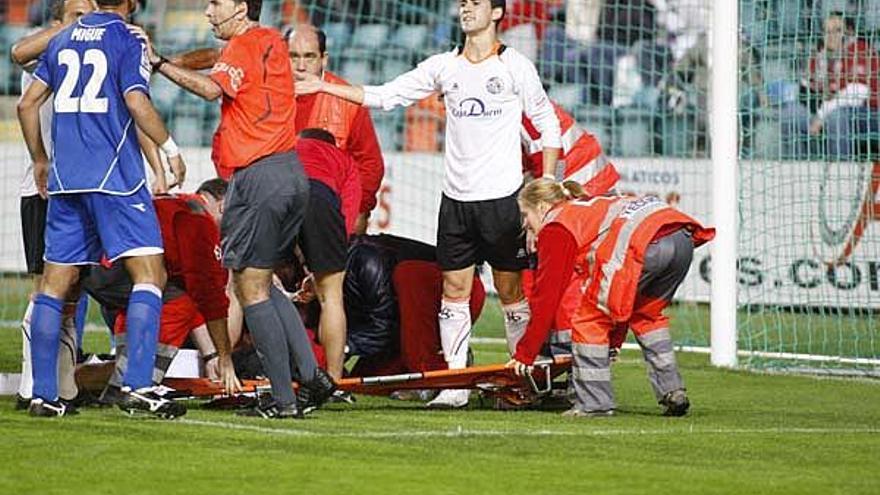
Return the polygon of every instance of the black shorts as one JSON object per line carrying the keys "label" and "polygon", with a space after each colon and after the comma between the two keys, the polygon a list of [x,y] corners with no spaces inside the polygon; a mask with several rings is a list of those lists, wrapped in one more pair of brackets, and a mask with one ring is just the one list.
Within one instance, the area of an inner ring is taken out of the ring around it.
{"label": "black shorts", "polygon": [[45,235],[48,201],[37,195],[21,197],[20,209],[25,256],[28,274],[42,274],[44,267]]}
{"label": "black shorts", "polygon": [[491,200],[462,202],[443,196],[441,200],[437,234],[437,250],[438,262],[443,271],[458,270],[486,261],[494,269],[502,271],[519,271],[528,267],[528,262],[525,246],[525,238],[519,206],[515,194],[510,196]]}
{"label": "black shorts", "polygon": [[301,226],[308,200],[308,183],[297,155],[292,152],[271,155],[235,172],[230,182],[224,205],[224,213],[221,224],[221,244],[224,266],[231,269],[256,268],[270,269],[285,261],[292,259],[295,240]]}
{"label": "black shorts", "polygon": [[322,182],[315,180],[310,180],[310,193],[308,206],[301,231],[299,244],[305,258],[306,264],[311,272],[318,273],[330,273],[344,271],[347,257],[347,239],[345,221],[341,211],[340,199],[332,189]]}

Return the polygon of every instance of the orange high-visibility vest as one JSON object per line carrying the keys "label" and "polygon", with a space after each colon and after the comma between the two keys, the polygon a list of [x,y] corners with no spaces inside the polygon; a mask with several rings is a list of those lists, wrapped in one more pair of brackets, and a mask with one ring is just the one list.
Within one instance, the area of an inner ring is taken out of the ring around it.
{"label": "orange high-visibility vest", "polygon": [[544,226],[555,223],[560,225],[573,234],[578,246],[578,250],[573,283],[577,283],[583,296],[581,304],[593,304],[615,322],[625,322],[630,319],[644,262],[644,256],[650,242],[661,232],[670,233],[680,227],[690,230],[696,247],[714,238],[714,229],[704,227],[694,219],[670,206],[657,197],[616,197],[598,197],[587,201],[577,200],[565,203],[549,212],[544,221]]}
{"label": "orange high-visibility vest", "polygon": [[[592,197],[604,194],[611,190],[619,179],[619,175],[614,166],[606,157],[598,140],[591,134],[578,125],[574,118],[555,102],[551,102],[554,107],[561,129],[562,150],[560,159],[564,164],[562,177],[566,180],[572,180],[584,185],[587,194]],[[532,171],[533,177],[540,177],[543,172],[543,147],[541,141],[541,135],[527,117],[523,116],[521,138],[528,163],[528,169]]]}
{"label": "orange high-visibility vest", "polygon": [[[321,92],[315,95],[316,99],[308,116],[307,123],[303,128],[319,128],[330,132],[336,139],[337,146],[343,150],[347,150],[352,124],[361,106],[329,94]],[[348,86],[348,82],[329,71],[324,71],[324,80],[328,82]]]}

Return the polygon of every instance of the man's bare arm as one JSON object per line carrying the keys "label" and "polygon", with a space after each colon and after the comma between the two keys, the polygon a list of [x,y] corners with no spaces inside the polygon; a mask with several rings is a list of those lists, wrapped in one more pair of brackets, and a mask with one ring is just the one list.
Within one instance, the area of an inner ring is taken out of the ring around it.
{"label": "man's bare arm", "polygon": [[60,24],[59,25],[48,27],[39,31],[24,37],[13,45],[10,52],[11,58],[15,63],[21,66],[25,66],[34,61],[45,51],[51,39],[67,26]]}
{"label": "man's bare arm", "polygon": [[48,156],[42,140],[39,115],[39,110],[42,105],[51,95],[51,89],[40,80],[35,80],[28,88],[19,101],[17,107],[18,116],[26,144],[33,162],[48,162]]}
{"label": "man's bare arm", "polygon": [[168,62],[176,66],[192,70],[204,70],[212,68],[220,57],[221,50],[216,48],[202,48],[174,55],[168,58]]}
{"label": "man's bare arm", "polygon": [[302,79],[296,81],[295,88],[296,95],[301,95],[322,92],[344,99],[359,105],[363,104],[364,98],[364,89],[360,86],[355,86],[341,85],[327,82],[313,75],[307,75]]}
{"label": "man's bare arm", "polygon": [[545,147],[543,150],[543,177],[548,178],[555,179],[555,174],[557,163],[560,153],[560,148]]}
{"label": "man's bare arm", "polygon": [[34,165],[34,176],[39,193],[43,198],[47,197],[48,157],[42,139],[39,111],[41,107],[51,94],[51,89],[39,79],[30,84],[18,103],[17,108],[18,117],[25,141],[32,161]]}
{"label": "man's bare arm", "polygon": [[152,189],[154,194],[163,194],[168,192],[168,186],[165,177],[164,169],[159,152],[159,148],[158,144],[149,139],[140,128],[137,128],[137,137],[142,151],[155,178],[155,182]]}
{"label": "man's bare arm", "polygon": [[223,92],[220,86],[213,80],[209,77],[196,71],[177,66],[173,64],[169,61],[161,64],[158,71],[176,84],[196,95],[210,101],[216,100],[222,96]]}
{"label": "man's bare arm", "polygon": [[[171,81],[198,96],[210,101],[217,100],[223,93],[222,88],[209,77],[200,73],[175,64],[172,60],[163,58],[156,53],[150,39],[140,26],[129,25],[128,30],[137,37],[142,40],[147,51],[148,60],[156,71],[164,75]],[[184,57],[184,61],[204,65],[212,55],[206,52],[204,60],[196,60],[197,56]]]}

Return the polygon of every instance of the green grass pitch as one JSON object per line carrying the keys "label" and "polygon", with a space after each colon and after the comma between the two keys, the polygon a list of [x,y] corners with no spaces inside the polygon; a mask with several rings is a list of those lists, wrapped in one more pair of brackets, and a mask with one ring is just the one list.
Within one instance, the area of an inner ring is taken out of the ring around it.
{"label": "green grass pitch", "polygon": [[[229,413],[200,410],[194,402],[187,417],[173,422],[129,418],[114,410],[85,410],[81,415],[57,420],[36,420],[14,410],[11,398],[0,399],[0,494],[54,493],[163,494],[351,493],[406,494],[449,493],[651,493],[700,494],[713,493],[870,494],[880,492],[880,384],[870,381],[755,374],[714,369],[705,355],[679,354],[681,367],[694,407],[686,418],[662,418],[653,400],[639,353],[627,351],[612,370],[620,411],[616,417],[588,420],[565,420],[555,411],[500,412],[474,398],[469,410],[449,412],[426,411],[418,404],[361,396],[355,406],[331,405],[304,421],[286,422],[238,418]],[[21,339],[16,328],[0,329],[0,369],[11,372],[17,365]],[[503,362],[507,356],[503,345],[475,345],[478,363]],[[497,336],[500,323],[493,309],[476,332],[483,336]],[[107,344],[103,332],[88,332],[86,348],[99,349]]]}

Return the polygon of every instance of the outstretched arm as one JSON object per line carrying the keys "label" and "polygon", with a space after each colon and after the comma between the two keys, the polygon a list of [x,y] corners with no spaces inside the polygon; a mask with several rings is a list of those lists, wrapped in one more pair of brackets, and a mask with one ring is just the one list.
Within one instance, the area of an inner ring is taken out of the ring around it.
{"label": "outstretched arm", "polygon": [[438,89],[436,82],[437,76],[443,64],[443,55],[436,55],[421,63],[415,68],[380,86],[346,86],[329,83],[314,76],[306,76],[297,81],[295,88],[297,95],[325,92],[363,106],[381,108],[387,111],[399,106],[409,106],[431,95]]}
{"label": "outstretched arm", "polygon": [[[152,65],[154,72],[159,72],[176,84],[198,96],[210,101],[218,99],[223,93],[222,87],[209,77],[196,71],[175,64],[171,59],[167,59],[157,54],[153,48],[152,43],[144,30],[138,26],[128,25],[129,31],[142,41],[146,49],[149,63]],[[212,53],[207,52],[197,55],[190,53],[173,58],[180,62],[191,63],[201,68],[213,57]]]}
{"label": "outstretched arm", "polygon": [[202,48],[178,54],[168,57],[168,61],[173,65],[191,70],[204,70],[212,68],[219,59],[221,50],[217,48]]}
{"label": "outstretched arm", "polygon": [[11,59],[17,64],[24,67],[33,62],[46,50],[49,42],[52,38],[66,27],[66,25],[58,24],[41,30],[22,38],[12,46],[10,53]]}

